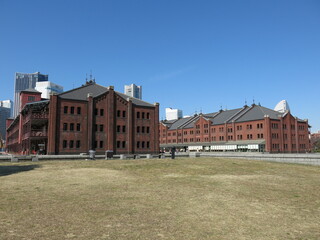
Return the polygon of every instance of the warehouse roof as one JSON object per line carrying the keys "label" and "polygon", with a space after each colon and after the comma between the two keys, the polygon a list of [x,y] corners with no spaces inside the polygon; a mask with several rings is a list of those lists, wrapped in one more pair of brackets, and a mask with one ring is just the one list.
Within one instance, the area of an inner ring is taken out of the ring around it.
{"label": "warehouse roof", "polygon": [[[92,94],[93,98],[97,97],[104,93],[105,93],[110,90],[108,88],[95,83],[96,82],[89,82],[82,86],[81,87],[64,92],[58,95],[59,97],[64,99],[81,100],[87,100],[88,93]],[[115,91],[116,94],[120,96],[126,100],[129,98],[131,99],[133,104],[141,106],[146,106],[150,107],[154,106],[154,105],[133,97],[124,94],[119,92]]]}
{"label": "warehouse roof", "polygon": [[252,105],[248,111],[243,115],[237,119],[236,120],[235,122],[240,122],[257,120],[264,119],[264,118],[266,115],[270,117],[270,119],[278,119],[280,115],[281,116],[284,114],[258,105]]}
{"label": "warehouse roof", "polygon": [[[220,125],[225,123],[236,122],[241,122],[259,120],[264,119],[266,115],[271,119],[279,119],[280,116],[283,116],[287,113],[281,113],[265,107],[258,105],[253,104],[250,106],[245,105],[244,107],[230,110],[221,110],[218,112],[211,113],[202,115],[204,118],[210,121],[212,125]],[[196,116],[184,118],[176,120],[173,122],[165,121],[161,121],[168,126],[170,130],[185,128],[193,128],[195,123],[201,115],[194,115]]]}

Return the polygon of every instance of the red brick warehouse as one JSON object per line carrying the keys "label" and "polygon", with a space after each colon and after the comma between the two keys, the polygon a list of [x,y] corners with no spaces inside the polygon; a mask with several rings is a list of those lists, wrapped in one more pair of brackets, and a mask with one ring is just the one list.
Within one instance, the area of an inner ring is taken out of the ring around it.
{"label": "red brick warehouse", "polygon": [[293,153],[310,151],[309,128],[308,121],[297,118],[292,116],[289,110],[281,112],[266,108],[259,105],[252,104],[250,107],[246,105],[242,108],[228,110],[207,114],[201,114],[176,120],[164,121],[160,121],[160,147],[167,150],[173,147],[180,149],[194,151],[252,151],[282,153]]}
{"label": "red brick warehouse", "polygon": [[106,88],[93,82],[89,82],[84,85],[76,89],[56,95],[52,95],[49,101],[40,101],[24,106],[19,116],[14,120],[8,121],[7,136],[8,140],[7,149],[11,152],[22,152],[21,139],[16,139],[17,124],[23,124],[25,118],[31,119],[28,124],[32,127],[18,129],[20,135],[30,136],[23,140],[29,143],[24,146],[28,153],[39,149],[39,145],[36,141],[36,134],[32,133],[32,129],[40,129],[32,126],[40,123],[34,119],[37,113],[42,112],[43,119],[47,119],[47,125],[42,127],[41,130],[45,138],[40,146],[45,145],[44,153],[51,154],[78,154],[83,152],[87,152],[91,149],[96,150],[98,154],[104,154],[106,150],[111,150],[116,154],[145,153],[155,153],[159,152],[158,132],[159,120],[159,103],[151,104],[115,91],[112,85]]}

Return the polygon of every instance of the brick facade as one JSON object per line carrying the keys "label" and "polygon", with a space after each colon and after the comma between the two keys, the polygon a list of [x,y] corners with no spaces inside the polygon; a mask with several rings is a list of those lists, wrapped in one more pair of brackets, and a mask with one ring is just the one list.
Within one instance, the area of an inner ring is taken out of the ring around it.
{"label": "brick facade", "polygon": [[240,109],[225,111],[221,111],[211,114],[202,114],[191,117],[173,121],[163,121],[159,123],[160,147],[164,149],[174,147],[184,149],[194,149],[207,150],[226,151],[230,150],[235,151],[249,151],[247,150],[259,151],[288,153],[303,152],[310,151],[309,130],[308,121],[299,119],[291,115],[290,112],[281,113],[257,105],[245,106]]}
{"label": "brick facade", "polygon": [[[104,154],[106,150],[111,150],[116,154],[147,153],[155,153],[159,152],[158,132],[159,120],[159,104],[152,104],[136,99],[115,91],[112,86],[107,88],[91,82],[79,88],[57,95],[52,95],[50,99],[42,108],[36,107],[39,103],[27,104],[21,113],[10,125],[7,130],[8,140],[7,149],[11,152],[31,153],[33,150],[39,151],[38,142],[31,138],[30,130],[35,123],[39,125],[41,121],[34,121],[35,112],[40,111],[44,114],[42,122],[47,125],[41,127],[45,133],[45,153],[50,154],[74,154],[85,153],[92,149],[98,154]],[[18,137],[23,135],[30,138],[22,139]],[[38,145],[34,148],[33,142]],[[24,121],[29,118],[29,122]],[[19,125],[23,127],[16,127]]]}

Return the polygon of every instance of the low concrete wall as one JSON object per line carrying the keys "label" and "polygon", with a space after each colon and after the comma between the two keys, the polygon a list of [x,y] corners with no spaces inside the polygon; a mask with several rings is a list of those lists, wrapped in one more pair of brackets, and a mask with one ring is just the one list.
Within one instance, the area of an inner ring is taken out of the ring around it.
{"label": "low concrete wall", "polygon": [[[194,153],[190,153],[178,153],[174,156],[177,158],[182,157],[203,157],[226,158],[231,158],[242,159],[255,160],[276,162],[289,163],[303,164],[314,165],[320,166],[320,153],[304,154],[271,154],[267,153],[233,152],[200,152]],[[38,155],[24,156],[10,155],[0,156],[0,161],[9,161],[13,162],[20,161],[31,161],[54,160],[90,160],[89,155],[85,155]],[[139,157],[135,158],[155,159],[164,158],[171,158],[171,154],[165,153],[167,154],[139,154]],[[105,159],[105,155],[96,155],[95,158],[96,160]],[[120,155],[113,155],[113,159],[128,159],[125,157],[120,158]]]}
{"label": "low concrete wall", "polygon": [[316,153],[308,154],[280,154],[258,153],[239,153],[235,152],[225,153],[227,152],[221,153],[204,152],[199,155],[202,157],[216,157],[246,159],[277,162],[288,163],[306,164],[311,165],[319,165],[320,167],[320,154],[314,154]]}

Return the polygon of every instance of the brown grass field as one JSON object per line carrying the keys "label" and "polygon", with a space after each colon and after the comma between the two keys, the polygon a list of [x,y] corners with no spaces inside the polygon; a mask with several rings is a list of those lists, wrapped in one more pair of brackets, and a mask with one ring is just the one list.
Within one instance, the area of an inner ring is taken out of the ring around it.
{"label": "brown grass field", "polygon": [[179,239],[183,240],[224,239],[320,239],[320,167],[244,160],[209,158],[185,158],[173,160],[157,159],[152,160],[74,161],[52,161],[21,163],[0,163],[0,239],[152,239]]}

